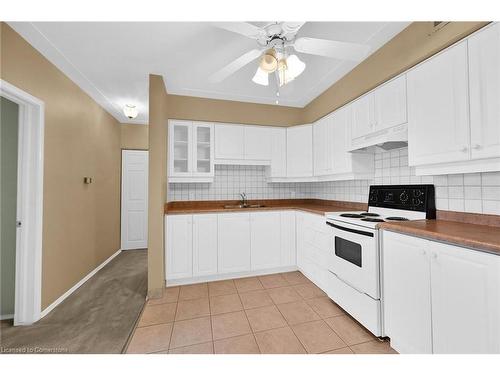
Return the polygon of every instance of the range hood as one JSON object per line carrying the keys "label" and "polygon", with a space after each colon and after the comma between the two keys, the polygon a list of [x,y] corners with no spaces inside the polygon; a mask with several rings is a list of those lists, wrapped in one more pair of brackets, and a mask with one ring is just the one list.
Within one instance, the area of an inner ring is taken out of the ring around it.
{"label": "range hood", "polygon": [[382,149],[384,151],[407,147],[408,143],[408,136],[407,123],[390,128],[379,130],[362,137],[357,138],[352,140],[351,148],[347,151],[352,152],[362,152],[367,153],[374,152],[378,149]]}

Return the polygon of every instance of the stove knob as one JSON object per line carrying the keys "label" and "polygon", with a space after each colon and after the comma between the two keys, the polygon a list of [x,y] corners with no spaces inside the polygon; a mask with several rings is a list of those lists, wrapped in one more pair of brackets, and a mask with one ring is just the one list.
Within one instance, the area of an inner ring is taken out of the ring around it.
{"label": "stove knob", "polygon": [[413,205],[417,206],[423,203],[422,202],[421,200],[417,198],[413,198],[412,201]]}
{"label": "stove knob", "polygon": [[376,201],[377,203],[377,194],[376,192],[372,192],[370,196],[370,201],[375,203]]}
{"label": "stove knob", "polygon": [[419,197],[424,193],[420,190],[416,190],[414,191],[414,195],[415,197]]}
{"label": "stove knob", "polygon": [[405,202],[408,201],[409,197],[407,193],[404,191],[400,194],[400,198],[401,202]]}

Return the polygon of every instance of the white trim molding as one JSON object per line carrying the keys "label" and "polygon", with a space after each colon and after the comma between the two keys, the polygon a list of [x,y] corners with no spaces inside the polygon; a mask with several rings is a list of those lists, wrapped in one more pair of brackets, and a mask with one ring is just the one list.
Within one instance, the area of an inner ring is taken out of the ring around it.
{"label": "white trim molding", "polygon": [[93,276],[113,259],[123,251],[119,250],[113,254],[88,274],[62,295],[51,304],[42,311],[40,318],[44,317],[67,298],[75,291]]}
{"label": "white trim molding", "polygon": [[0,95],[19,105],[18,175],[17,186],[17,220],[20,224],[16,230],[16,264],[14,325],[26,325],[34,323],[40,318],[41,302],[42,243],[44,147],[44,102],[9,83],[0,79]]}

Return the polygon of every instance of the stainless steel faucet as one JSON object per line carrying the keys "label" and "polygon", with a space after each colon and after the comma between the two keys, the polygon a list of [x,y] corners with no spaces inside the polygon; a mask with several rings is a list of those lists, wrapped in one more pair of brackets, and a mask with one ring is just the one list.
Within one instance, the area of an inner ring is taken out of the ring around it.
{"label": "stainless steel faucet", "polygon": [[240,205],[244,207],[247,206],[247,197],[245,192],[239,194],[241,198],[240,203]]}

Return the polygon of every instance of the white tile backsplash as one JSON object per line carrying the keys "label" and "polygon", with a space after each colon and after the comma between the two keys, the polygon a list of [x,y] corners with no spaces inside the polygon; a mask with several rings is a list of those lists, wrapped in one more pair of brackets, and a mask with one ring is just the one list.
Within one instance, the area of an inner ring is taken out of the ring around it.
{"label": "white tile backsplash", "polygon": [[249,199],[270,199],[309,198],[363,202],[367,202],[369,186],[373,184],[434,184],[436,192],[436,205],[438,209],[493,214],[500,215],[500,172],[477,173],[433,176],[416,176],[413,168],[408,166],[408,152],[406,147],[402,149],[375,153],[375,178],[370,180],[298,183],[266,183],[265,166],[216,166],[214,183],[190,184],[169,184],[168,201],[189,200],[206,200],[239,199],[239,192],[246,192]]}

